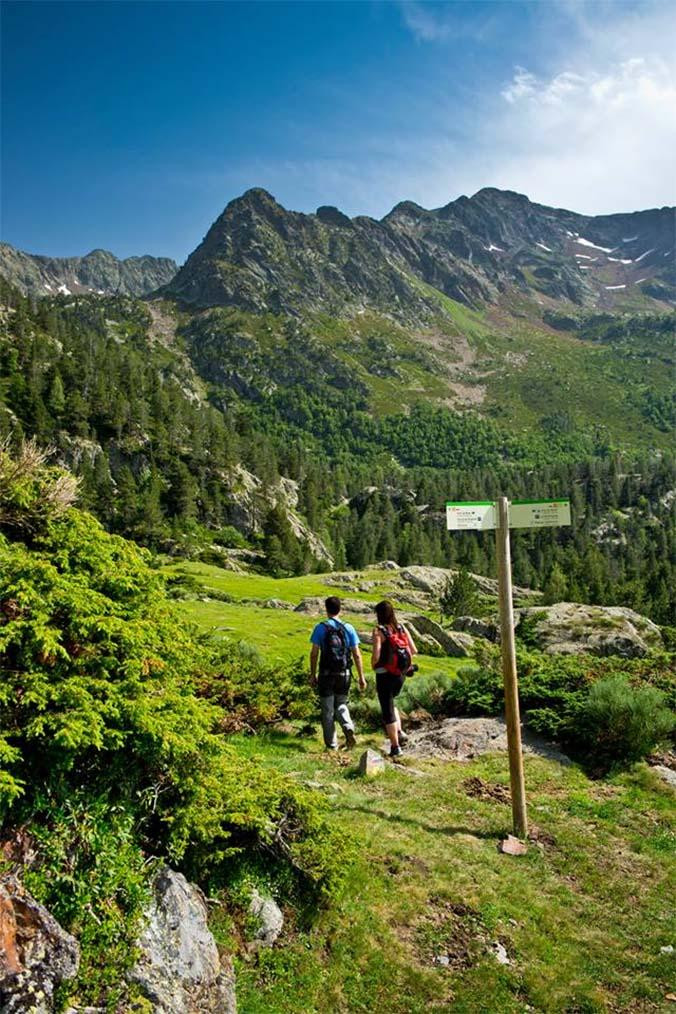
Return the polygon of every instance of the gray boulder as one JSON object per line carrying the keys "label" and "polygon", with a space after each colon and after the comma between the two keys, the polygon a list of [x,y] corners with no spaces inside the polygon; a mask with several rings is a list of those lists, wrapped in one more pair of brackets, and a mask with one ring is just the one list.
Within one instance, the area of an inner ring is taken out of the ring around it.
{"label": "gray boulder", "polygon": [[266,599],[262,604],[262,607],[267,609],[282,610],[293,610],[294,608],[293,604],[276,598]]}
{"label": "gray boulder", "polygon": [[663,765],[655,765],[651,768],[658,776],[663,781],[676,790],[676,770],[670,768]]}
{"label": "gray boulder", "polygon": [[562,602],[546,607],[520,609],[517,614],[517,636],[526,622],[532,629],[529,633],[537,647],[551,654],[578,654],[587,653],[599,656],[616,655],[629,658],[646,656],[649,650],[663,647],[662,636],[658,626],[650,620],[625,607],[611,607]]}
{"label": "gray boulder", "polygon": [[411,627],[424,636],[433,638],[441,647],[446,655],[453,657],[471,657],[471,649],[475,639],[468,634],[444,629],[441,625],[423,615],[418,615],[411,618],[410,623]]}
{"label": "gray boulder", "polygon": [[383,756],[375,751],[368,749],[360,756],[359,771],[362,776],[368,778],[376,777],[384,772],[385,768],[385,762]]}
{"label": "gray boulder", "polygon": [[[507,750],[507,731],[504,719],[497,717],[456,717],[434,722],[424,722],[417,728],[411,728],[406,749],[407,755],[424,758],[466,761],[487,753]],[[570,763],[569,759],[554,746],[522,727],[522,745],[524,753],[537,754],[565,764]]]}
{"label": "gray boulder", "polygon": [[60,983],[75,976],[79,965],[79,947],[77,941],[63,929],[50,913],[30,895],[14,876],[6,875],[0,883],[0,1008],[3,1014],[47,1014],[53,1010],[53,997],[55,989]]}
{"label": "gray boulder", "polygon": [[236,1007],[234,977],[231,967],[225,966],[219,955],[215,941],[207,925],[207,907],[202,893],[179,873],[165,867],[158,872],[153,885],[153,898],[146,915],[146,924],[138,943],[141,955],[130,976],[153,1006],[153,1014],[234,1014]]}
{"label": "gray boulder", "polygon": [[414,624],[411,620],[407,619],[405,625],[414,641],[419,652],[428,656],[437,657],[446,657],[446,652],[439,642],[433,637],[427,634],[423,634]]}
{"label": "gray boulder", "polygon": [[[341,618],[344,614],[356,615],[363,617],[368,616],[372,621],[375,627],[375,616],[372,605],[366,601],[356,599],[344,598],[340,596],[342,608]],[[324,603],[325,599],[318,596],[316,597],[304,597],[293,611],[314,616],[326,616]]]}
{"label": "gray boulder", "polygon": [[258,923],[254,936],[254,941],[261,946],[270,947],[275,943],[281,932],[284,922],[283,913],[272,897],[268,895],[263,895],[254,887],[249,908],[250,913]]}
{"label": "gray boulder", "polygon": [[[414,565],[399,571],[397,575],[397,583],[401,587],[410,587],[423,591],[430,598],[430,602],[438,600],[439,596],[444,589],[448,580],[456,576],[459,571],[452,569]],[[486,595],[496,597],[498,593],[498,584],[497,580],[480,575],[471,572],[470,576],[478,591]],[[525,602],[537,600],[541,597],[541,593],[533,590],[514,585],[513,590],[514,601]]]}
{"label": "gray boulder", "polygon": [[496,623],[491,621],[470,616],[460,616],[455,618],[452,625],[453,630],[467,633],[475,637],[481,637],[494,643],[499,641],[499,629]]}

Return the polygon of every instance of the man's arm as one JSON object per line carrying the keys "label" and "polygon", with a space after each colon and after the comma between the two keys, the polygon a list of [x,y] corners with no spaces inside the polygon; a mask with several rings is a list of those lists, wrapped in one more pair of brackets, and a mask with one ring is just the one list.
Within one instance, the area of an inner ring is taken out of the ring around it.
{"label": "man's arm", "polygon": [[319,659],[320,649],[318,645],[312,644],[310,655],[310,683],[314,688],[317,684],[317,678],[316,674],[318,657]]}
{"label": "man's arm", "polygon": [[358,675],[359,687],[362,692],[366,687],[366,681],[364,676],[362,656],[358,645],[351,648],[351,653],[356,666]]}

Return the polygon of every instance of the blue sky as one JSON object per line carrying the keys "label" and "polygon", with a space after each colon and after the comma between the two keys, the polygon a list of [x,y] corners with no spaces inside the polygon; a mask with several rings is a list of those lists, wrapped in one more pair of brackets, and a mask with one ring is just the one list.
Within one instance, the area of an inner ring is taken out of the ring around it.
{"label": "blue sky", "polygon": [[602,213],[674,203],[676,12],[670,3],[567,0],[531,2],[314,2],[294,3],[38,2],[2,3],[2,90],[1,239],[32,252],[71,257],[101,245],[122,257],[146,252],[184,260],[228,201],[250,186],[265,186],[287,207],[310,212],[322,203],[337,204],[347,213],[381,216],[403,198],[432,208],[488,185],[512,188],[542,202],[589,213]]}

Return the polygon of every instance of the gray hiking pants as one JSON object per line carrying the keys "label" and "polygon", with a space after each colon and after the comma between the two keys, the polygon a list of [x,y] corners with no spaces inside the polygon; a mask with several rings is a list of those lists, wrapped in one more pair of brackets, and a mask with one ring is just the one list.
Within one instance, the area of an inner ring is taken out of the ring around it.
{"label": "gray hiking pants", "polygon": [[344,732],[355,730],[348,708],[348,694],[331,694],[326,696],[320,696],[321,720],[325,746],[329,749],[336,749],[338,745],[335,730],[335,721],[338,721]]}

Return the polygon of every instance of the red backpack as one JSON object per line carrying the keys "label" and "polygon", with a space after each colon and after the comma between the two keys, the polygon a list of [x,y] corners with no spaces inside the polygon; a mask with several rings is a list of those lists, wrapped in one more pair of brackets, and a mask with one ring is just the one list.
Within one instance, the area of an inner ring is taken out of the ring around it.
{"label": "red backpack", "polygon": [[403,627],[399,625],[394,631],[387,627],[379,625],[379,629],[383,635],[384,639],[380,662],[387,672],[397,676],[405,675],[410,671],[412,658],[409,643],[409,638]]}

